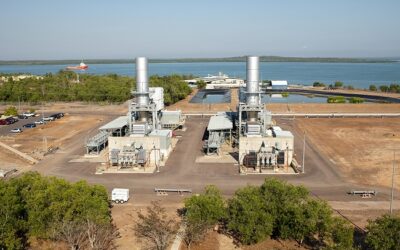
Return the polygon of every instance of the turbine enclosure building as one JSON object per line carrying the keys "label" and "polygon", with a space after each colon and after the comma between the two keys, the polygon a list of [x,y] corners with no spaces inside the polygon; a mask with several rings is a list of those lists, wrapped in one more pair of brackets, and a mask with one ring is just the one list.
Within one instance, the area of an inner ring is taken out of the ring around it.
{"label": "turbine enclosure building", "polygon": [[[163,165],[168,157],[172,149],[171,143],[172,137],[172,130],[166,129],[162,129],[163,125],[160,121],[163,115],[169,113],[163,110],[164,106],[163,88],[149,88],[148,65],[147,57],[138,57],[136,60],[136,91],[131,91],[134,98],[129,102],[128,113],[126,117],[120,117],[121,123],[117,126],[126,125],[127,134],[123,136],[114,136],[111,134],[108,138],[109,154],[110,164],[122,168],[138,168],[145,167],[145,169],[157,168]],[[102,127],[113,127],[109,123]],[[118,121],[114,119],[111,123]],[[176,115],[180,116],[180,112]]]}
{"label": "turbine enclosure building", "polygon": [[238,121],[237,125],[238,129],[239,153],[239,163],[241,172],[253,172],[278,171],[283,167],[288,167],[291,163],[293,155],[293,146],[294,138],[290,131],[284,131],[280,128],[273,125],[271,112],[265,109],[261,101],[261,93],[259,87],[259,58],[255,56],[249,56],[247,59],[247,81],[245,90],[242,90],[245,97],[245,102],[239,103],[238,112]]}

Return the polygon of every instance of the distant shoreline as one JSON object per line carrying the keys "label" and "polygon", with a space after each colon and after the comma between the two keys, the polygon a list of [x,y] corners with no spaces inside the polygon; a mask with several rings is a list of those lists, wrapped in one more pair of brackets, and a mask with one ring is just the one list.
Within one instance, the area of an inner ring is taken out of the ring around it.
{"label": "distant shoreline", "polygon": [[[399,59],[380,58],[344,58],[322,57],[291,57],[269,56],[260,56],[260,62],[305,62],[328,63],[395,63],[399,62]],[[242,56],[240,57],[209,58],[182,58],[160,59],[149,59],[149,63],[191,63],[224,62],[246,62],[246,57]],[[71,64],[76,64],[80,62],[80,59],[74,60],[67,60],[0,60],[0,65],[48,65]],[[134,59],[86,59],[84,63],[91,64],[130,64],[134,63]]]}

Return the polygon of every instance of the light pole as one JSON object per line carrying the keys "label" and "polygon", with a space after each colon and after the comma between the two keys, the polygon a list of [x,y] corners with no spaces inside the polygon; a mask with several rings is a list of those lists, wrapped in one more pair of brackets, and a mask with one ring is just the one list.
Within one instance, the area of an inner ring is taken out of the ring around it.
{"label": "light pole", "polygon": [[397,151],[393,150],[393,155],[392,172],[392,177],[391,192],[390,209],[390,215],[392,215],[393,210],[393,206],[394,190],[394,184],[395,168],[395,152]]}
{"label": "light pole", "polygon": [[302,171],[303,175],[305,172],[305,154],[306,138],[306,133],[304,132],[303,147],[302,163],[303,164]]}

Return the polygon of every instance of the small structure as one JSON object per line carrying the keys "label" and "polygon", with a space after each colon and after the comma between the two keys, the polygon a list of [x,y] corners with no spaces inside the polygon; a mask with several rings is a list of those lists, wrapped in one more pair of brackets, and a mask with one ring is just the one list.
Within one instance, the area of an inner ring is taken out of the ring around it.
{"label": "small structure", "polygon": [[94,154],[99,154],[101,150],[105,148],[107,144],[109,134],[105,131],[101,131],[94,136],[88,139],[86,143],[86,148],[87,154],[96,153]]}
{"label": "small structure", "polygon": [[160,120],[161,126],[163,129],[169,129],[174,130],[183,125],[185,121],[181,111],[180,110],[176,111],[169,111],[165,110],[161,112],[161,116]]}
{"label": "small structure", "polygon": [[232,140],[232,133],[233,125],[231,117],[224,112],[211,117],[208,125],[207,130],[209,135],[207,140],[205,141],[204,145],[207,155],[213,153],[220,154],[220,146],[228,140],[231,144]]}
{"label": "small structure", "polygon": [[123,136],[126,134],[128,125],[128,117],[126,116],[121,116],[117,118],[99,128],[100,132],[101,131],[107,132],[110,136]]}
{"label": "small structure", "polygon": [[287,89],[288,87],[288,82],[284,80],[272,80],[271,83],[271,88],[274,89]]}

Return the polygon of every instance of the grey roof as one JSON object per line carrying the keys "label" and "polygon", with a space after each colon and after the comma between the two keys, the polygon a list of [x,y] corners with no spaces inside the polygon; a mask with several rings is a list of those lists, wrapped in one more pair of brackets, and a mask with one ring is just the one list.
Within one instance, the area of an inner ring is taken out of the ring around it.
{"label": "grey roof", "polygon": [[99,128],[99,130],[112,130],[119,129],[123,127],[128,125],[128,120],[127,116],[121,116]]}
{"label": "grey roof", "polygon": [[154,130],[148,135],[153,136],[163,136],[168,137],[166,136],[170,137],[172,132],[171,130]]}
{"label": "grey roof", "polygon": [[280,130],[282,131],[276,130],[274,132],[277,138],[278,137],[294,137],[292,133],[290,131],[286,131]]}
{"label": "grey roof", "polygon": [[178,124],[180,123],[181,115],[181,111],[164,111],[163,113],[162,111],[161,123],[164,124]]}
{"label": "grey roof", "polygon": [[225,115],[218,115],[216,116],[212,116],[209,121],[208,127],[208,131],[219,130],[223,130],[232,129],[233,127],[232,120],[231,122],[230,118]]}
{"label": "grey roof", "polygon": [[272,86],[276,86],[274,85],[281,86],[286,86],[288,85],[287,81],[283,80],[272,80],[271,83]]}

